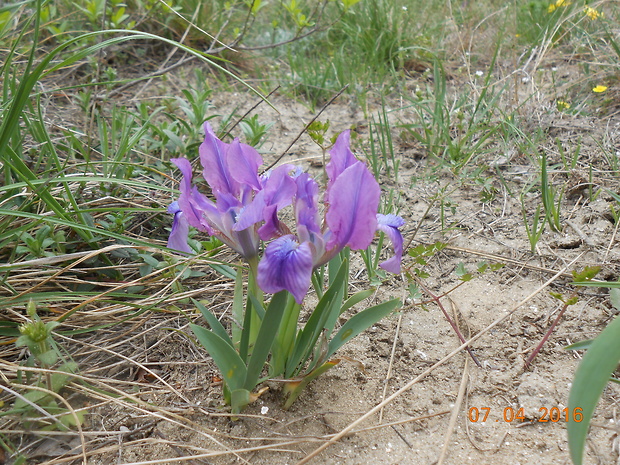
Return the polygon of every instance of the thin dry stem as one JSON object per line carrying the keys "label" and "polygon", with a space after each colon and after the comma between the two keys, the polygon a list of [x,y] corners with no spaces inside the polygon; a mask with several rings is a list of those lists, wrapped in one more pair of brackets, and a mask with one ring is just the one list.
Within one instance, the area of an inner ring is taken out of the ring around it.
{"label": "thin dry stem", "polygon": [[451,438],[454,433],[466,390],[469,373],[469,360],[466,356],[463,370],[463,374],[460,385],[456,402],[452,410],[443,446],[438,460],[436,465],[442,465],[447,455],[448,449],[450,444]]}
{"label": "thin dry stem", "polygon": [[[397,343],[401,326],[404,313],[401,310],[398,320],[393,342],[391,351],[389,364],[388,368],[384,382],[384,386],[382,394],[382,399],[385,399],[389,385],[390,380],[392,375],[392,371]],[[381,424],[383,417],[383,409],[381,409],[379,414],[379,418],[378,423]]]}
{"label": "thin dry stem", "polygon": [[298,134],[285,150],[277,157],[275,161],[270,164],[264,171],[265,172],[273,168],[286,154],[290,149],[299,139],[307,130],[314,121],[347,89],[349,85],[347,84],[326,103],[319,111],[304,127]]}

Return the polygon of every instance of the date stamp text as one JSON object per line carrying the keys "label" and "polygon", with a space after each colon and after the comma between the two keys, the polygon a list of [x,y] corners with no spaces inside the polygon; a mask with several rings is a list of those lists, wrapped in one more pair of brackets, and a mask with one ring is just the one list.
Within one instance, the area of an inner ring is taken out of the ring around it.
{"label": "date stamp text", "polygon": [[549,422],[553,423],[570,421],[581,422],[583,418],[582,408],[577,407],[571,410],[567,408],[560,409],[559,407],[548,408],[544,407],[540,407],[538,417],[534,419],[526,418],[523,407],[516,409],[509,407],[504,408],[502,414],[501,418],[497,418],[491,413],[492,407],[470,407],[468,414],[468,420],[473,423],[490,421],[501,422],[499,421],[509,422],[518,421],[523,422],[528,421],[532,421],[544,423]]}

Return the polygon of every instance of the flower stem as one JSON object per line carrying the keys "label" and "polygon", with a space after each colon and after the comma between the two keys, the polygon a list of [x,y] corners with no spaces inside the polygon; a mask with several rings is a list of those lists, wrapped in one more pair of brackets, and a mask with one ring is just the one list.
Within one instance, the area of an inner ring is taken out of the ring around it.
{"label": "flower stem", "polygon": [[[263,293],[257,283],[258,256],[255,256],[248,259],[249,270],[248,279],[248,293],[251,294],[262,304],[264,303],[263,297]],[[254,306],[249,303],[246,303],[246,308],[250,308],[250,331],[249,344],[251,348],[256,341],[261,323],[261,319]]]}

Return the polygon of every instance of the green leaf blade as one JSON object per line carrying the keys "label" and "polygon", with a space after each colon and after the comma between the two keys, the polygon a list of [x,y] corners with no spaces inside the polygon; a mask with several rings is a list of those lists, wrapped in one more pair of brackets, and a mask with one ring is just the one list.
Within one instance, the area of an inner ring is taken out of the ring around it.
{"label": "green leaf blade", "polygon": [[198,340],[205,348],[219,369],[225,382],[232,392],[233,391],[242,388],[246,377],[247,369],[243,361],[234,349],[231,344],[214,333],[201,326],[194,324],[189,325]]}
{"label": "green leaf blade", "polygon": [[371,307],[360,312],[349,319],[329,343],[327,355],[328,359],[332,355],[344,344],[358,335],[383,318],[387,316],[395,310],[402,302],[398,299],[394,299],[372,307]]}
{"label": "green leaf blade", "polygon": [[310,356],[323,329],[328,326],[328,320],[335,321],[340,313],[340,305],[342,298],[342,289],[344,285],[344,275],[347,268],[346,263],[343,262],[332,284],[322,297],[302,330],[296,340],[294,349],[292,354],[287,361],[285,375],[287,378],[295,375],[303,366]]}
{"label": "green leaf blade", "polygon": [[377,290],[373,289],[368,289],[366,290],[360,291],[348,298],[341,308],[340,314],[356,305],[358,303],[371,296]]}
{"label": "green leaf blade", "polygon": [[248,364],[246,377],[244,385],[245,389],[251,391],[256,385],[275,339],[284,311],[287,306],[288,295],[288,291],[281,291],[273,296],[263,318],[253,350]]}
{"label": "green leaf blade", "polygon": [[616,317],[600,334],[592,343],[579,365],[575,374],[568,401],[569,412],[575,412],[575,409],[582,408],[583,419],[577,423],[572,415],[567,424],[568,439],[571,458],[575,465],[582,465],[583,452],[588,431],[595,408],[613,372],[617,367],[620,360],[620,317]]}
{"label": "green leaf blade", "polygon": [[201,313],[211,328],[213,332],[225,341],[233,348],[233,343],[225,329],[218,319],[201,303],[193,298],[192,301]]}

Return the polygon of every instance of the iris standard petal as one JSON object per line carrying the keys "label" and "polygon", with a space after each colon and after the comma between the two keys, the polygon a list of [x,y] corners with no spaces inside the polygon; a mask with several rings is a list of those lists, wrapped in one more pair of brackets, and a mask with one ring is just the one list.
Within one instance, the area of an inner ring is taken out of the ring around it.
{"label": "iris standard petal", "polygon": [[292,200],[296,193],[297,187],[294,179],[290,176],[290,172],[298,167],[288,164],[275,168],[270,174],[269,177],[264,183],[263,189],[266,193],[266,203],[269,205],[277,205],[277,209],[279,210],[291,204]]}
{"label": "iris standard petal", "polygon": [[229,146],[216,137],[208,121],[204,126],[205,130],[205,139],[199,148],[200,161],[203,167],[203,176],[208,183],[216,197],[221,192],[229,193],[236,196],[240,193],[239,183],[232,177],[230,173],[227,153]]}
{"label": "iris standard petal", "polygon": [[342,172],[350,166],[359,161],[354,155],[350,149],[350,131],[348,130],[342,132],[338,137],[334,145],[330,151],[330,161],[326,166],[326,172],[329,178],[328,190]]}
{"label": "iris standard petal", "polygon": [[377,228],[377,218],[376,218],[380,195],[380,188],[376,180],[363,163],[357,162],[346,169],[341,173],[327,192],[328,208],[326,215],[326,220],[328,227],[332,234],[327,247],[328,251],[334,247],[342,248],[348,246],[355,251],[367,248],[371,243]]}
{"label": "iris standard petal", "polygon": [[259,153],[252,147],[246,144],[241,144],[237,138],[228,147],[226,158],[227,163],[230,170],[230,174],[234,180],[242,186],[245,185],[250,186],[253,190],[257,191],[261,189],[261,183],[258,174],[258,169],[263,161]]}
{"label": "iris standard petal", "polygon": [[[304,226],[307,231],[314,233],[320,232],[318,212],[318,185],[315,180],[310,177],[306,172],[296,178],[297,191],[295,205],[295,210],[297,226]],[[302,241],[309,239],[304,237]]]}
{"label": "iris standard petal", "polygon": [[310,286],[313,263],[310,245],[306,242],[299,244],[292,235],[286,235],[271,242],[267,247],[263,257],[258,266],[258,283],[262,290],[268,293],[276,293],[282,290],[287,290],[293,295],[297,303],[301,303]]}
{"label": "iris standard petal", "polygon": [[277,205],[270,205],[264,208],[263,214],[265,222],[257,231],[261,240],[266,241],[291,233],[288,227],[284,223],[279,220],[277,213]]}
{"label": "iris standard petal", "polygon": [[239,231],[248,228],[261,221],[264,219],[264,211],[267,206],[265,199],[265,191],[259,191],[250,204],[244,206],[240,212],[235,225],[234,226],[234,230]]}
{"label": "iris standard petal", "polygon": [[394,256],[391,258],[381,263],[380,266],[387,271],[392,273],[399,274],[401,270],[401,265],[403,249],[403,238],[401,233],[398,228],[404,225],[405,221],[399,216],[391,214],[385,215],[381,214],[377,214],[377,230],[384,232],[392,243],[394,250]]}

